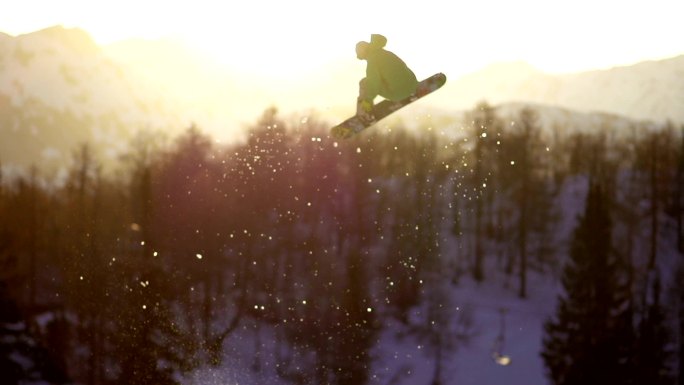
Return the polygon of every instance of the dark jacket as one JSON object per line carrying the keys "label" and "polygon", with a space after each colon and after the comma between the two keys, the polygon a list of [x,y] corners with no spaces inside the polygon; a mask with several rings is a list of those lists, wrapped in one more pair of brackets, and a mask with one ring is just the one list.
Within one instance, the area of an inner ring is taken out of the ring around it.
{"label": "dark jacket", "polygon": [[380,46],[371,42],[370,48],[366,59],[367,63],[365,88],[365,99],[372,102],[375,97],[379,95],[387,99],[395,101],[403,99],[413,94],[416,90],[418,82],[416,76],[400,58],[393,53],[384,49]]}

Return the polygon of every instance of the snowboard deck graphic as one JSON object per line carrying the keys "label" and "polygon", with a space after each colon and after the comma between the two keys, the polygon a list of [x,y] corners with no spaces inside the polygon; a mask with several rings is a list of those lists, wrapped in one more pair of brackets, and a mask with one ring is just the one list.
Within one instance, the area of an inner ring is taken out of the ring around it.
{"label": "snowboard deck graphic", "polygon": [[350,137],[362,131],[403,107],[435,91],[443,86],[446,81],[446,76],[442,73],[438,73],[419,82],[415,93],[408,97],[399,101],[395,101],[385,100],[375,105],[371,112],[372,116],[370,119],[356,115],[348,119],[331,129],[332,136],[336,138],[345,139]]}

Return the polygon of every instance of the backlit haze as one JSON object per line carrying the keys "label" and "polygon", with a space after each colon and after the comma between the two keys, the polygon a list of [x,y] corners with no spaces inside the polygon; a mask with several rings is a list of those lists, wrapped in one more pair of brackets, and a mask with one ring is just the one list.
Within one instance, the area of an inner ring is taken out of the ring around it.
{"label": "backlit haze", "polygon": [[354,57],[353,47],[358,40],[367,39],[370,33],[384,33],[389,39],[388,48],[398,53],[421,75],[440,71],[457,75],[476,70],[493,62],[522,60],[549,72],[569,72],[627,64],[679,54],[684,50],[680,31],[684,4],[681,0],[611,1],[580,0],[571,2],[541,0],[444,2],[429,0],[413,2],[348,0],[335,2],[302,0],[221,2],[201,0],[183,2],[122,0],[114,2],[79,0],[50,1],[40,0],[23,0],[4,7],[0,30],[13,35],[29,32],[57,24],[86,29],[100,45],[130,38],[178,37],[209,51],[224,61],[259,74],[286,77],[317,69],[334,60]]}
{"label": "backlit haze", "polygon": [[[626,65],[678,55],[684,52],[681,36],[681,16],[684,12],[684,2],[680,0],[614,1],[579,0],[571,2],[539,0],[497,1],[491,0],[446,2],[427,0],[413,2],[348,0],[334,2],[302,0],[221,2],[202,0],[183,2],[122,0],[114,2],[75,0],[54,1],[24,0],[5,8],[0,23],[0,31],[13,35],[28,33],[54,25],[80,28],[88,32],[97,43],[104,46],[130,39],[176,39],[203,52],[243,77],[248,84],[267,85],[269,96],[252,102],[255,106],[243,112],[247,121],[270,104],[289,108],[327,108],[349,99],[348,107],[341,115],[352,114],[358,78],[364,76],[365,63],[356,59],[354,49],[356,41],[368,40],[370,33],[381,33],[389,38],[387,48],[403,58],[420,79],[442,71],[452,80],[497,62],[524,61],[543,71],[553,73],[575,72]],[[307,82],[320,85],[331,78],[335,80],[324,90],[306,91]],[[342,69],[352,75],[338,78]],[[433,105],[440,104],[438,95],[433,98]]]}

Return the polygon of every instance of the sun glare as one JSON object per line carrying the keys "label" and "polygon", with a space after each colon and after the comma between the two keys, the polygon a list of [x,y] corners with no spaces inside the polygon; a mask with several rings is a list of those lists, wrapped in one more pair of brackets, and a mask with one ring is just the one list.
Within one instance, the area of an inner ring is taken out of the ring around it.
{"label": "sun glare", "polygon": [[237,4],[202,0],[190,2],[141,1],[123,0],[116,2],[69,0],[54,2],[42,0],[24,0],[11,6],[3,27],[7,33],[24,33],[57,24],[85,29],[100,43],[106,44],[129,38],[146,38],[179,37],[211,55],[222,63],[255,75],[286,79],[320,69],[324,64],[342,58],[354,58],[354,44],[361,39],[367,39],[371,33],[381,33],[389,38],[388,48],[404,59],[421,78],[442,71],[454,77],[500,61],[527,61],[544,71],[580,71],[668,56],[682,53],[676,19],[684,10],[683,2],[676,0],[658,0],[629,2],[581,0],[562,6],[542,0],[494,1],[455,3],[449,6],[436,1],[404,2],[350,0],[335,2],[308,0],[276,1],[270,0],[251,0]]}
{"label": "sun glare", "polygon": [[291,32],[272,37],[254,36],[247,40],[233,35],[228,31],[217,35],[184,36],[184,40],[190,45],[195,47],[219,63],[240,72],[252,75],[284,79],[291,77],[298,77],[307,73],[317,70],[327,62],[344,57],[343,49],[337,46],[338,52],[331,50],[314,52],[301,41],[298,34]]}
{"label": "sun glare", "polygon": [[175,34],[223,64],[247,73],[269,77],[284,78],[305,74],[320,68],[326,63],[348,56],[353,58],[354,52],[353,28],[341,29],[333,23],[335,17],[346,17],[344,13],[335,15],[325,11],[323,5],[313,2],[302,1],[294,5],[288,2],[271,2],[258,0],[243,3],[238,7],[209,8],[204,11],[201,18],[183,17],[179,14],[171,19],[186,20],[182,25],[174,26]]}

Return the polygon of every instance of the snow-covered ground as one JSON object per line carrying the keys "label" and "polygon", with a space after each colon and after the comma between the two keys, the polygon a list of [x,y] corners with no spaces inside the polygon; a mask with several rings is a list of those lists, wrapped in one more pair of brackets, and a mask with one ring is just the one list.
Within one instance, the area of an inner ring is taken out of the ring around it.
{"label": "snow-covered ground", "polygon": [[[557,276],[559,272],[528,272],[528,298],[522,299],[517,296],[518,276],[514,273],[509,275],[497,268],[497,260],[493,255],[487,258],[486,280],[479,283],[465,273],[456,282],[446,279],[440,287],[446,295],[446,302],[450,307],[449,325],[445,325],[444,336],[461,333],[468,338],[457,338],[453,348],[445,350],[442,356],[441,380],[443,384],[475,385],[488,384],[515,385],[546,384],[545,369],[540,353],[542,346],[543,324],[556,311],[556,300],[562,289]],[[259,328],[259,349],[255,344],[255,329],[245,326],[232,334],[224,343],[224,362],[218,367],[202,367],[182,377],[181,382],[187,385],[248,384],[290,384],[276,374],[276,347],[273,327],[263,326]],[[391,318],[380,317],[384,323],[370,354],[372,358],[367,383],[376,385],[403,384],[431,384],[436,364],[434,351],[424,340],[409,332],[407,326]],[[562,267],[567,251],[566,244],[584,204],[587,180],[583,177],[568,178],[557,200],[562,206],[562,215],[556,236],[558,265]],[[418,324],[425,319],[429,290],[426,282],[422,303],[412,309],[411,319]],[[258,354],[259,370],[254,370],[255,358]],[[454,255],[446,250],[442,255]],[[450,243],[447,247],[458,247]]]}
{"label": "snow-covered ground", "polygon": [[[486,283],[479,284],[470,278],[463,279],[456,285],[451,285],[449,291],[454,312],[469,312],[472,319],[469,341],[457,342],[455,349],[445,354],[443,358],[442,380],[444,384],[478,385],[483,384],[545,384],[544,366],[539,354],[542,340],[543,323],[555,310],[555,302],[559,287],[554,278],[535,273],[530,275],[530,293],[527,299],[519,299],[513,289],[507,286],[507,279],[503,276],[489,278]],[[273,330],[261,326],[260,335],[261,370],[253,371],[253,365],[256,352],[254,342],[255,334],[253,329],[246,327],[231,335],[224,344],[224,360],[220,367],[202,367],[180,379],[186,385],[252,384],[288,384],[275,373],[275,349]],[[404,325],[395,322],[385,325],[371,354],[373,358],[368,384],[429,384],[433,377],[435,360],[427,345],[413,336],[400,336],[406,330]],[[510,364],[497,363],[493,358],[494,347],[502,332],[502,309],[504,313],[504,340],[499,353],[510,358]]]}

